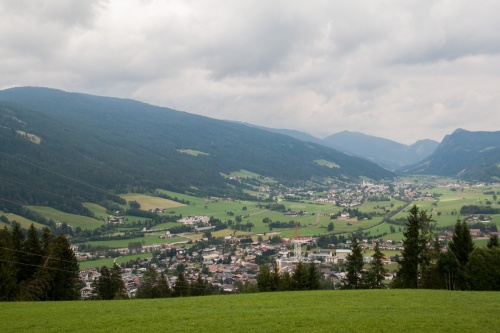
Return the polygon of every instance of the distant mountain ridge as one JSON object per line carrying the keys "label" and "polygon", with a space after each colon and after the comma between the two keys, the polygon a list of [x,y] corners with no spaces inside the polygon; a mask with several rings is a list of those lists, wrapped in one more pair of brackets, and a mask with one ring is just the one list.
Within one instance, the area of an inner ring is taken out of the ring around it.
{"label": "distant mountain ridge", "polygon": [[489,132],[483,131],[469,131],[462,129],[457,129],[452,134],[445,136],[442,142],[430,156],[422,161],[404,168],[401,171],[405,173],[418,174],[429,174],[445,176],[458,177],[469,180],[474,180],[490,182],[491,181],[500,181],[500,131]]}
{"label": "distant mountain ridge", "polygon": [[403,167],[417,162],[429,156],[435,150],[439,143],[433,140],[426,139],[420,140],[409,146],[388,139],[367,135],[359,132],[343,131],[329,136],[323,139],[319,139],[306,133],[298,131],[285,129],[276,129],[247,124],[247,125],[290,136],[303,141],[310,142],[323,145],[348,154],[369,160],[389,170],[396,170]]}
{"label": "distant mountain ridge", "polygon": [[[326,147],[255,128],[155,106],[131,100],[72,93],[47,88],[23,87],[0,91],[0,153],[4,154],[0,160],[0,197],[18,202],[50,206],[63,197],[93,202],[118,199],[112,194],[130,191],[151,191],[159,188],[202,195],[242,197],[247,196],[238,182],[230,180],[222,175],[243,169],[284,182],[291,182],[318,177],[328,177],[346,180],[359,180],[361,176],[377,180],[392,178],[394,174],[368,161],[347,155]],[[15,186],[16,182],[59,195],[56,199],[25,186]],[[327,167],[323,161],[331,162],[339,167]],[[108,192],[95,191],[91,186],[103,188]],[[66,206],[79,205],[68,199]],[[43,168],[54,173],[42,172]],[[82,186],[79,180],[90,186]]]}

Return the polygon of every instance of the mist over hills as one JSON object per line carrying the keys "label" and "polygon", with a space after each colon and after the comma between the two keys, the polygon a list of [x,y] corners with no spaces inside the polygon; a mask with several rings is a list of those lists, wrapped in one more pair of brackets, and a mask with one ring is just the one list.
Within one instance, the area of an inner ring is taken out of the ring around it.
{"label": "mist over hills", "polygon": [[364,134],[359,132],[344,131],[333,134],[323,139],[320,139],[306,133],[294,130],[282,129],[275,129],[247,124],[247,125],[290,136],[303,141],[316,143],[348,154],[354,156],[364,158],[392,171],[417,162],[422,160],[430,155],[440,143],[429,139],[420,140],[409,146],[387,139]]}
{"label": "mist over hills", "polygon": [[[118,200],[114,194],[130,191],[149,191],[160,188],[200,195],[212,195],[242,197],[247,196],[238,183],[222,175],[243,169],[284,182],[292,182],[318,177],[328,177],[346,180],[359,180],[360,175],[376,180],[393,178],[393,174],[371,162],[339,152],[323,146],[298,140],[291,137],[246,126],[155,106],[131,100],[72,93],[46,88],[23,87],[0,91],[0,147],[1,197],[15,202],[52,206],[58,202],[69,210],[82,209],[76,201],[101,202],[107,200]],[[337,167],[323,166],[317,161],[326,161]]]}

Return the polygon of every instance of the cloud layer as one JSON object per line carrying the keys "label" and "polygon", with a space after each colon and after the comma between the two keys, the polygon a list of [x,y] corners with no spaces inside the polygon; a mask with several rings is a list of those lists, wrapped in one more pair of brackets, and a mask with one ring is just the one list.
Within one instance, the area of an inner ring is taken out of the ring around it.
{"label": "cloud layer", "polygon": [[266,1],[148,1],[144,0],[82,1],[78,0],[14,1],[0,0],[0,88],[29,85],[44,86],[95,94],[131,98],[221,119],[238,120],[270,127],[297,129],[320,137],[344,130],[358,131],[407,143],[426,138],[438,140],[459,127],[471,130],[499,130],[500,78],[500,2],[451,0],[421,1]]}

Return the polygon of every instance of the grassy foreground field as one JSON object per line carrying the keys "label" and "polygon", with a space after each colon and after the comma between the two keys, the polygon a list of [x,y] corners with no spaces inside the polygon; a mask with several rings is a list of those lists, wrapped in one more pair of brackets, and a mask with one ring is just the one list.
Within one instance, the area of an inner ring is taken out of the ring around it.
{"label": "grassy foreground field", "polygon": [[146,300],[110,301],[92,301],[29,303],[0,303],[0,332],[162,332],[166,331],[181,332],[498,332],[500,323],[500,304],[498,300],[499,292],[458,292],[415,290],[357,290],[353,291],[322,291],[269,293]]}

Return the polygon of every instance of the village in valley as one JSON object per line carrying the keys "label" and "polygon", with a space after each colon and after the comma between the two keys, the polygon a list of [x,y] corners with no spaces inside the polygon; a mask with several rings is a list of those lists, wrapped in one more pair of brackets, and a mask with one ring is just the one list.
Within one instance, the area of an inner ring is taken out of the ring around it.
{"label": "village in valley", "polygon": [[[257,189],[261,202],[241,202],[228,198],[213,197],[201,199],[185,196],[191,203],[182,207],[150,208],[151,213],[162,215],[191,211],[195,214],[184,213],[176,221],[157,225],[136,222],[142,237],[131,239],[127,247],[103,247],[75,244],[75,250],[81,265],[80,278],[82,282],[81,298],[93,297],[93,284],[99,277],[99,265],[106,261],[110,267],[113,263],[120,263],[122,277],[129,297],[134,297],[146,270],[153,268],[158,274],[165,272],[170,286],[174,286],[180,272],[189,283],[194,283],[200,276],[214,293],[240,293],[255,287],[260,266],[267,263],[283,272],[291,271],[299,261],[316,263],[324,289],[337,289],[345,275],[344,264],[350,249],[352,237],[357,237],[364,251],[363,260],[367,266],[371,261],[375,242],[384,254],[383,263],[387,266],[386,283],[390,282],[398,268],[397,262],[401,254],[404,225],[409,207],[415,203],[432,214],[436,233],[443,249],[452,235],[454,222],[460,217],[468,220],[471,235],[479,242],[498,232],[495,221],[500,220],[500,215],[460,214],[460,206],[477,202],[497,206],[496,195],[500,189],[500,184],[463,183],[437,179],[430,183],[425,178],[399,179],[392,184],[375,184],[365,181],[360,184],[329,184],[328,187],[311,184],[299,187],[288,187],[265,180]],[[106,220],[119,232],[121,228],[130,227],[132,217],[117,212]],[[224,212],[201,214],[213,206],[216,210],[224,208]]]}

